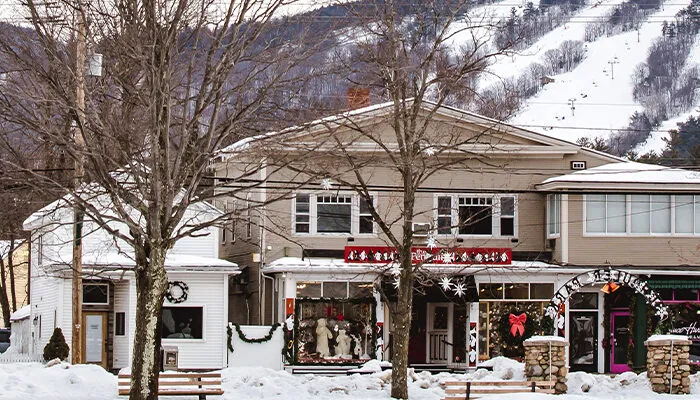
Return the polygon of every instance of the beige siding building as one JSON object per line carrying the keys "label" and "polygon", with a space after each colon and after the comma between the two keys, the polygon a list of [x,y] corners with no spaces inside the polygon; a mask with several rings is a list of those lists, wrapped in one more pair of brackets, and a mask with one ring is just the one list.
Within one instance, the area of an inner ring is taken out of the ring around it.
{"label": "beige siding building", "polygon": [[[391,122],[393,102],[363,108],[232,145],[215,164],[218,178],[235,180],[243,171],[257,183],[229,200],[242,212],[221,244],[221,254],[247,271],[230,282],[230,321],[266,324],[294,320],[287,363],[341,365],[364,362],[369,358],[391,359],[393,284],[396,268],[392,237],[402,237],[403,222],[409,220],[414,234],[413,256],[420,278],[414,297],[409,357],[411,364],[447,368],[471,368],[495,356],[522,357],[522,340],[536,333],[557,334],[569,338],[570,369],[617,373],[643,364],[643,341],[653,329],[682,331],[696,320],[663,318],[674,307],[700,308],[700,176],[692,172],[631,162],[570,143],[453,108],[424,103],[420,112],[433,118],[419,130],[412,159],[418,171],[428,174],[416,189],[414,214],[405,216],[403,182],[395,167],[401,144]],[[699,346],[694,346],[693,361],[700,362]],[[335,345],[345,342],[350,337],[351,349]]]}

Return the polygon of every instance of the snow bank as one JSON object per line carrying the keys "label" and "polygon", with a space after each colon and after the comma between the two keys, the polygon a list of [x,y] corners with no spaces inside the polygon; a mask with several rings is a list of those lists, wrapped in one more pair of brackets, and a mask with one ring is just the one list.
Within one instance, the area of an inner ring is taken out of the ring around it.
{"label": "snow bank", "polygon": [[7,400],[14,399],[63,399],[90,400],[115,399],[117,392],[117,378],[100,367],[93,365],[71,365],[63,363],[47,368],[39,363],[20,363],[16,364],[0,364],[0,397]]}
{"label": "snow bank", "polygon": [[[286,372],[259,367],[225,368],[222,372],[222,384],[225,394],[219,398],[223,400],[255,400],[259,399],[294,400],[324,400],[341,399],[354,400],[377,399],[390,399],[391,370],[364,375],[339,376],[293,375]],[[40,399],[64,400],[75,399],[82,400],[125,399],[117,397],[117,378],[97,366],[61,364],[47,368],[38,363],[21,364],[0,364],[0,398],[14,400]],[[517,394],[517,400],[577,400],[590,398],[610,400],[636,399],[641,400],[679,398],[686,400],[700,400],[700,374],[691,375],[691,396],[669,396],[652,392],[646,374],[624,373],[614,377],[577,372],[569,373],[569,393],[562,395],[551,395],[528,393]],[[485,365],[493,368],[493,372],[482,369],[464,374],[454,374],[444,373],[433,375],[427,372],[416,373],[409,368],[409,396],[411,400],[438,400],[446,396],[440,382],[469,379],[476,380],[524,380],[522,364],[510,359],[500,357],[487,361]],[[513,399],[515,395],[502,395],[484,396],[484,399]],[[381,362],[369,362],[367,369],[381,367]],[[174,400],[180,397],[161,396],[161,400]]]}

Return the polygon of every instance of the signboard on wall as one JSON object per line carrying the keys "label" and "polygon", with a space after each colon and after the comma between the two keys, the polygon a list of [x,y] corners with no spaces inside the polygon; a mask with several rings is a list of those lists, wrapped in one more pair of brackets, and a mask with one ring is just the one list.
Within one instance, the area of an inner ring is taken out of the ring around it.
{"label": "signboard on wall", "polygon": [[[424,263],[446,265],[510,265],[512,260],[512,250],[508,248],[456,248],[434,247],[412,247],[411,254],[413,264]],[[398,254],[395,248],[378,246],[345,246],[344,259],[346,263],[382,263],[387,264],[398,260]]]}

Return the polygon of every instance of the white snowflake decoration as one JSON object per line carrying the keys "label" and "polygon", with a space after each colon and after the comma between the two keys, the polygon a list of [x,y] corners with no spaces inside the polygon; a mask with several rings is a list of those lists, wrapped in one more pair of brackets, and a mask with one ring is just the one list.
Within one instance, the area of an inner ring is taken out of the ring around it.
{"label": "white snowflake decoration", "polygon": [[324,178],[321,182],[321,186],[323,190],[331,190],[333,185],[333,181],[329,178]]}
{"label": "white snowflake decoration", "polygon": [[431,249],[436,248],[437,246],[437,240],[435,236],[431,234],[427,239],[427,247]]}
{"label": "white snowflake decoration", "polygon": [[436,153],[436,149],[433,147],[426,147],[423,151],[424,154],[429,157],[435,155]]}
{"label": "white snowflake decoration", "polygon": [[398,289],[400,285],[400,276],[396,275],[394,278],[393,284],[394,288]]}
{"label": "white snowflake decoration", "polygon": [[466,288],[464,283],[459,283],[454,285],[454,289],[455,293],[458,297],[462,297],[465,293]]}
{"label": "white snowflake decoration", "polygon": [[446,276],[441,278],[440,283],[439,283],[443,290],[443,291],[447,291],[450,290],[451,286],[453,285],[450,278]]}
{"label": "white snowflake decoration", "polygon": [[446,264],[450,264],[454,262],[454,253],[449,251],[447,251],[443,253],[442,257],[442,261]]}
{"label": "white snowflake decoration", "polygon": [[400,265],[395,263],[391,266],[390,271],[391,275],[395,276],[393,277],[398,277],[401,273],[401,267]]}

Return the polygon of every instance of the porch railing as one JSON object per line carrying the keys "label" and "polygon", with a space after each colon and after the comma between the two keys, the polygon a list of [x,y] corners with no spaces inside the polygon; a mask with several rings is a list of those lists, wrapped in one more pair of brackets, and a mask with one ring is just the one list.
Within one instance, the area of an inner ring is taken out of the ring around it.
{"label": "porch railing", "polygon": [[447,352],[447,347],[449,343],[447,340],[449,336],[445,333],[440,333],[436,334],[430,334],[429,338],[430,348],[430,361],[448,361]]}

